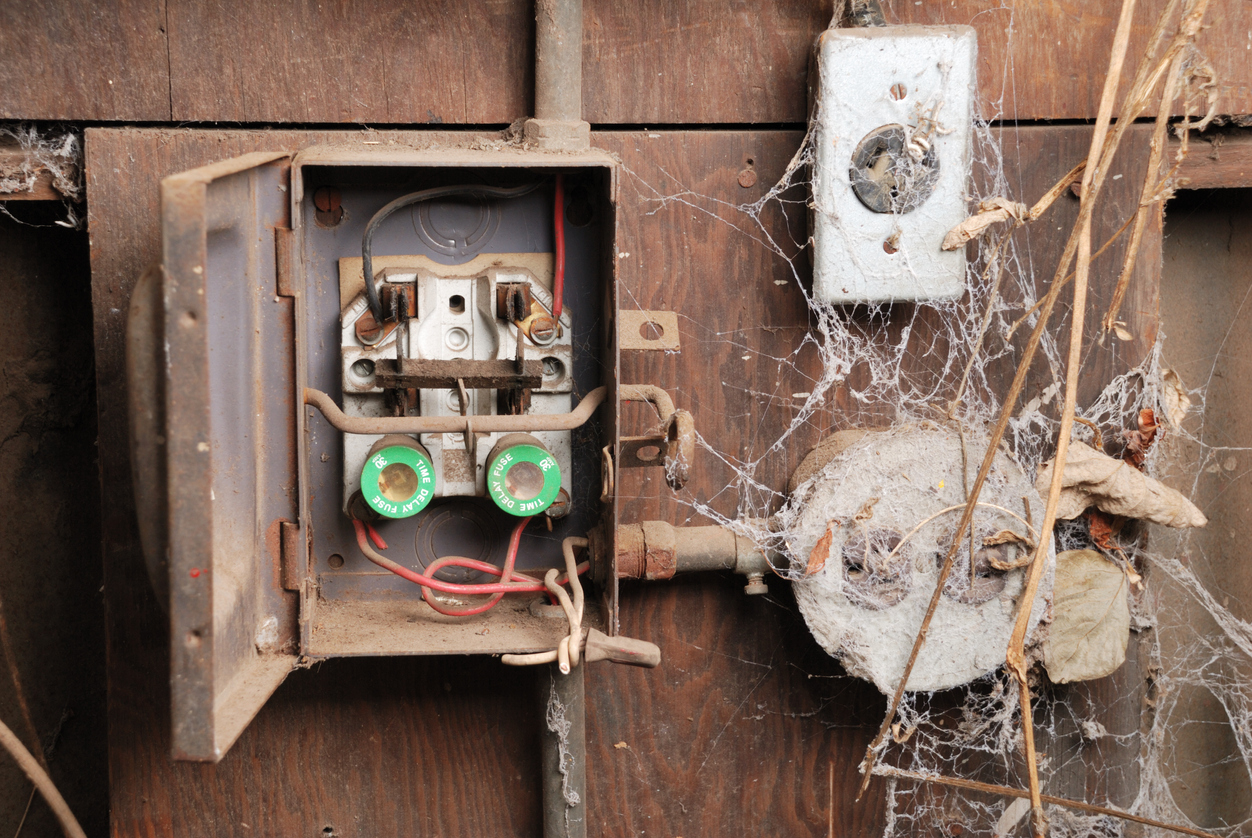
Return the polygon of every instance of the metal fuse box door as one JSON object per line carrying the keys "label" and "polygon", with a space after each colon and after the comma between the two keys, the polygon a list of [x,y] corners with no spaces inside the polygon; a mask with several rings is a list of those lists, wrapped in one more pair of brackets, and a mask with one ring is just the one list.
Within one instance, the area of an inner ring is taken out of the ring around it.
{"label": "metal fuse box door", "polygon": [[156,518],[142,528],[149,566],[167,575],[171,646],[172,756],[181,759],[217,761],[297,662],[297,595],[282,588],[283,555],[299,541],[298,521],[296,366],[293,299],[280,293],[276,239],[289,224],[290,161],[285,153],[256,153],[171,176],[162,182],[163,267],[147,272],[134,292],[128,338],[133,454],[139,516]]}

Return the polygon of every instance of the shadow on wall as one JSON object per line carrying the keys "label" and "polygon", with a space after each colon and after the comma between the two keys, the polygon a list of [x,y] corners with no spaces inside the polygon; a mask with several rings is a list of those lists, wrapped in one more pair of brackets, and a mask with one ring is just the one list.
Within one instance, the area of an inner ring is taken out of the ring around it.
{"label": "shadow on wall", "polygon": [[[42,755],[50,773],[88,834],[106,835],[108,807],[103,613],[92,323],[87,232],[55,225],[66,213],[58,203],[12,201],[0,205],[0,510],[0,702],[0,716],[35,754]],[[60,835],[60,830],[47,806],[9,757],[0,753],[0,824],[11,835],[26,813],[21,836]]]}
{"label": "shadow on wall", "polygon": [[[1193,410],[1181,433],[1165,437],[1163,479],[1191,498],[1210,519],[1207,528],[1189,531],[1153,529],[1151,552],[1179,558],[1220,605],[1241,621],[1252,621],[1252,574],[1247,548],[1252,529],[1252,346],[1252,189],[1183,191],[1167,204],[1160,305],[1164,363],[1175,370],[1187,388],[1200,388],[1204,394],[1204,412]],[[1196,645],[1219,644],[1226,637],[1214,618],[1163,573],[1156,573],[1151,584],[1160,590],[1157,610],[1163,672],[1176,694],[1164,696],[1164,769],[1177,806],[1203,829],[1244,822],[1252,812],[1252,780],[1229,715],[1238,708],[1220,698],[1252,678],[1244,655],[1207,652]]]}

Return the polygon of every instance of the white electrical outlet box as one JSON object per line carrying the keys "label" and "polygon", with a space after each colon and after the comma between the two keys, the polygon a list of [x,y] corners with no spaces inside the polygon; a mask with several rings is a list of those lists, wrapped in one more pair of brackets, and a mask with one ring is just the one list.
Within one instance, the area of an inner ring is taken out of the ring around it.
{"label": "white electrical outlet box", "polygon": [[814,251],[814,295],[817,301],[840,304],[960,298],[965,289],[965,251],[942,251],[940,246],[947,231],[966,218],[975,82],[976,36],[971,26],[908,26],[826,30],[819,39],[815,56],[817,81],[812,102],[815,153],[812,204]]}

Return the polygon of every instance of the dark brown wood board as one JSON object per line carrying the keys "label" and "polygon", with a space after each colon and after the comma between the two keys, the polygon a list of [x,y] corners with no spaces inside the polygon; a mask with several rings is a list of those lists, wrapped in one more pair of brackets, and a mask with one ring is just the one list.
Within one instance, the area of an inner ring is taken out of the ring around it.
{"label": "dark brown wood board", "polygon": [[[314,2],[256,3],[245,0],[169,0],[153,4],[108,0],[86,6],[34,0],[0,4],[0,119],[129,121],[408,124],[504,124],[529,114],[533,103],[533,4],[527,0],[501,0],[473,5],[441,0],[375,2],[363,7]],[[806,118],[808,57],[817,36],[830,22],[832,3],[693,1],[678,3],[587,0],[584,15],[584,119],[603,125],[802,123]],[[1119,3],[1058,0],[994,5],[972,0],[941,3],[891,0],[882,4],[891,23],[970,24],[978,30],[980,113],[986,119],[1093,119],[1096,113]],[[1252,11],[1241,0],[1213,0],[1200,45],[1217,73],[1222,113],[1252,113],[1252,66],[1247,59],[1247,33],[1252,26]],[[1140,2],[1127,64],[1132,69],[1164,0]]]}
{"label": "dark brown wood board", "polygon": [[[168,757],[168,654],[164,623],[145,576],[134,529],[127,461],[123,339],[127,298],[135,277],[159,252],[157,185],[163,175],[247,152],[380,138],[359,132],[90,129],[86,137],[100,424],[109,659],[111,814],[114,836],[475,834],[538,835],[538,725],[532,673],[507,670],[489,658],[338,660],[291,676],[219,765],[172,763]],[[593,834],[607,835],[840,834],[875,834],[882,829],[882,784],[855,806],[856,766],[885,706],[875,689],[846,675],[810,638],[783,583],[774,580],[769,597],[745,598],[736,579],[715,576],[624,587],[621,631],[662,646],[663,667],[648,673],[600,664],[588,673],[589,809]],[[801,132],[657,131],[597,133],[595,144],[620,154],[624,161],[618,239],[623,304],[678,311],[683,346],[679,354],[625,353],[622,381],[670,387],[715,450],[750,454],[780,435],[815,368],[816,354],[794,353],[811,324],[794,279],[807,281],[805,255],[796,256],[805,230],[803,191],[763,208],[760,225],[735,207],[758,200],[783,171],[802,139]],[[1024,199],[1034,200],[1084,152],[1087,128],[1014,129],[1007,166]],[[688,513],[647,470],[626,481],[625,522],[657,517],[679,523]],[[805,446],[850,418],[833,412],[819,417],[754,475],[766,489],[780,492]],[[736,493],[726,491],[731,472],[703,451],[689,491],[729,516],[736,510]],[[1049,265],[1061,243],[1051,227],[1038,227],[1025,240],[1036,266]],[[1109,184],[1124,205],[1137,190],[1133,173]],[[1149,335],[1156,311],[1137,305],[1136,334]],[[384,139],[422,145],[439,136],[406,131]],[[1093,282],[1107,288],[1116,274],[1102,261]],[[1075,203],[1058,205],[1054,227],[1072,220]],[[757,184],[743,188],[738,175],[750,166]],[[782,256],[762,242],[766,234],[781,245]],[[1109,363],[1135,363],[1119,354]]]}
{"label": "dark brown wood board", "polygon": [[507,123],[528,113],[533,99],[533,8],[529,0],[497,0],[473,4],[450,0],[356,4],[305,2],[277,3],[175,0],[169,3],[170,108],[174,121],[200,121],[210,112],[219,121],[321,123]]}
{"label": "dark brown wood board", "polygon": [[111,0],[97,3],[29,2],[0,2],[0,119],[49,120],[131,120],[162,121],[170,119],[170,83],[165,1]]}

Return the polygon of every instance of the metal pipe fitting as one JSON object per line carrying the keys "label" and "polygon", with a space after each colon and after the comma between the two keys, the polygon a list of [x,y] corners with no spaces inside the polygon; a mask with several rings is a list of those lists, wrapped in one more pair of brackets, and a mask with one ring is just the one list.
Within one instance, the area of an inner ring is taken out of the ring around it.
{"label": "metal pipe fitting", "polygon": [[583,19],[582,0],[536,0],[535,117],[525,123],[525,138],[542,149],[577,150],[590,148],[590,125],[581,120]]}
{"label": "metal pipe fitting", "polygon": [[749,577],[749,593],[762,593],[764,574],[773,572],[769,558],[752,539],[739,535],[723,526],[679,527],[660,521],[648,521],[638,524],[618,526],[616,565],[618,578],[656,580],[672,578],[676,573],[721,570],[730,570]]}

